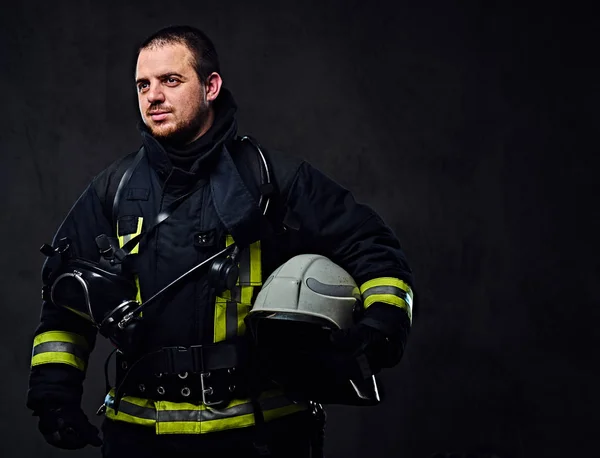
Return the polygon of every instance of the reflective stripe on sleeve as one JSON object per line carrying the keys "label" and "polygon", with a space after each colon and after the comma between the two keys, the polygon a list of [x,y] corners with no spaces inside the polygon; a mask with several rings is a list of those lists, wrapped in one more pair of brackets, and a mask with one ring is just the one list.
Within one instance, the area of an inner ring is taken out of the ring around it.
{"label": "reflective stripe on sleeve", "polygon": [[31,363],[32,367],[43,364],[54,363],[60,363],[69,365],[83,371],[85,370],[87,361],[89,354],[89,347],[85,339],[81,336],[77,334],[65,331],[48,331],[38,335],[34,338]]}
{"label": "reflective stripe on sleeve", "polygon": [[409,285],[405,282],[397,278],[389,277],[382,277],[366,281],[360,288],[363,299],[365,309],[376,302],[385,303],[399,307],[406,310],[412,323],[413,292]]}

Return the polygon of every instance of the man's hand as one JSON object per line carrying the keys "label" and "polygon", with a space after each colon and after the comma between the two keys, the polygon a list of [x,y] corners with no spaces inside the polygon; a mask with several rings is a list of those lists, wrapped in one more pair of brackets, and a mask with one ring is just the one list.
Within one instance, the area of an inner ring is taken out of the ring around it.
{"label": "man's hand", "polygon": [[[377,374],[383,367],[390,367],[396,363],[400,359],[400,355],[396,354],[400,351],[381,331],[360,322],[347,329],[337,330],[331,334],[331,341],[335,349],[339,351],[341,355],[345,355],[346,364],[345,367],[355,376],[362,373],[364,378],[372,374]],[[369,369],[365,371],[365,358]],[[361,369],[358,373],[359,366]]]}
{"label": "man's hand", "polygon": [[38,428],[48,443],[56,447],[69,450],[80,449],[89,444],[95,447],[102,445],[102,441],[98,435],[99,433],[98,429],[90,423],[87,417],[79,406],[66,406],[62,407],[45,409],[36,413],[39,417],[39,421]]}

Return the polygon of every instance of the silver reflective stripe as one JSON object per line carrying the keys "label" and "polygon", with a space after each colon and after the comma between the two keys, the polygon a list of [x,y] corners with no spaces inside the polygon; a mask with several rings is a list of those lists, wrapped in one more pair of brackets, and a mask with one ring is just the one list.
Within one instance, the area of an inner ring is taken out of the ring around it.
{"label": "silver reflective stripe", "polygon": [[119,408],[119,412],[125,413],[134,417],[146,419],[151,420],[156,420],[156,411],[154,408],[142,407],[135,404],[129,402],[123,399],[120,404]]}
{"label": "silver reflective stripe", "polygon": [[[249,402],[221,410],[214,409],[196,410],[167,410],[158,412],[158,422],[164,422],[189,421],[206,421],[230,418],[253,413],[253,405]],[[270,410],[290,405],[292,402],[284,396],[278,396],[260,401],[263,410]]]}
{"label": "silver reflective stripe", "polygon": [[236,337],[238,332],[238,324],[237,303],[234,301],[227,301],[226,308],[226,337],[227,339]]}
{"label": "silver reflective stripe", "polygon": [[228,418],[253,413],[252,405],[249,403],[245,403],[236,406],[221,410],[204,410],[202,413],[202,420],[206,421],[220,419]]}
{"label": "silver reflective stripe", "polygon": [[[120,405],[119,412],[138,418],[150,420],[155,420],[159,422],[191,422],[206,421],[230,418],[253,413],[253,408],[250,402],[243,403],[223,410],[211,409],[177,410],[177,409],[156,411],[154,408],[142,407],[122,399]],[[266,411],[288,406],[293,403],[283,395],[273,397],[261,400],[260,403],[263,410]]]}
{"label": "silver reflective stripe", "polygon": [[397,287],[391,286],[375,286],[366,290],[363,294],[363,299],[366,300],[369,296],[377,294],[388,294],[397,296],[401,298],[410,306],[412,302],[410,296],[403,290]]}
{"label": "silver reflective stripe", "polygon": [[218,410],[167,410],[158,412],[158,422],[165,422],[196,421],[206,421],[229,418],[245,414],[249,414],[253,412],[251,404],[242,404],[228,409]]}
{"label": "silver reflective stripe", "polygon": [[167,410],[163,411],[158,411],[157,420],[159,422],[173,422],[186,421],[196,422],[204,420],[204,415],[202,410]]}
{"label": "silver reflective stripe", "polygon": [[308,288],[315,292],[319,294],[335,297],[356,297],[355,295],[358,290],[355,286],[349,285],[335,285],[322,283],[313,277],[306,278],[306,284]]}
{"label": "silver reflective stripe", "polygon": [[32,356],[34,356],[42,353],[55,352],[62,352],[72,354],[85,361],[88,357],[89,353],[80,347],[72,343],[66,342],[55,341],[53,342],[47,342],[39,344],[34,347],[32,352]]}
{"label": "silver reflective stripe", "polygon": [[130,233],[132,234],[127,234],[122,236],[122,241],[123,239],[122,245],[124,245],[128,242],[137,234],[134,233]]}

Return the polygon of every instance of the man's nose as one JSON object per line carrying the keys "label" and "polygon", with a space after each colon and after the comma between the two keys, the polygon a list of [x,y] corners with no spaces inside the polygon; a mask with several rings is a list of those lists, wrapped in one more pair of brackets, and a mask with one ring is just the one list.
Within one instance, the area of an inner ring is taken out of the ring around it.
{"label": "man's nose", "polygon": [[160,85],[161,84],[151,84],[149,89],[147,93],[146,92],[148,102],[151,104],[164,101],[164,94]]}

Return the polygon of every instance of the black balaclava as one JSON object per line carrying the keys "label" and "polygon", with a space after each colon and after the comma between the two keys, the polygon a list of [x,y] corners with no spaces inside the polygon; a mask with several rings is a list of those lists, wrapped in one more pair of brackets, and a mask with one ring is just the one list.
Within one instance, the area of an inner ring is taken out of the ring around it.
{"label": "black balaclava", "polygon": [[[223,136],[231,130],[232,124],[236,122],[235,118],[235,114],[237,110],[237,105],[230,91],[223,87],[220,94],[214,103],[215,116],[212,125],[206,133],[191,143],[184,145],[180,145],[171,143],[167,140],[157,139],[167,154],[173,166],[189,172],[194,163],[200,159],[212,150],[214,145],[221,140]],[[150,132],[143,122],[140,122],[138,127],[141,131]]]}

